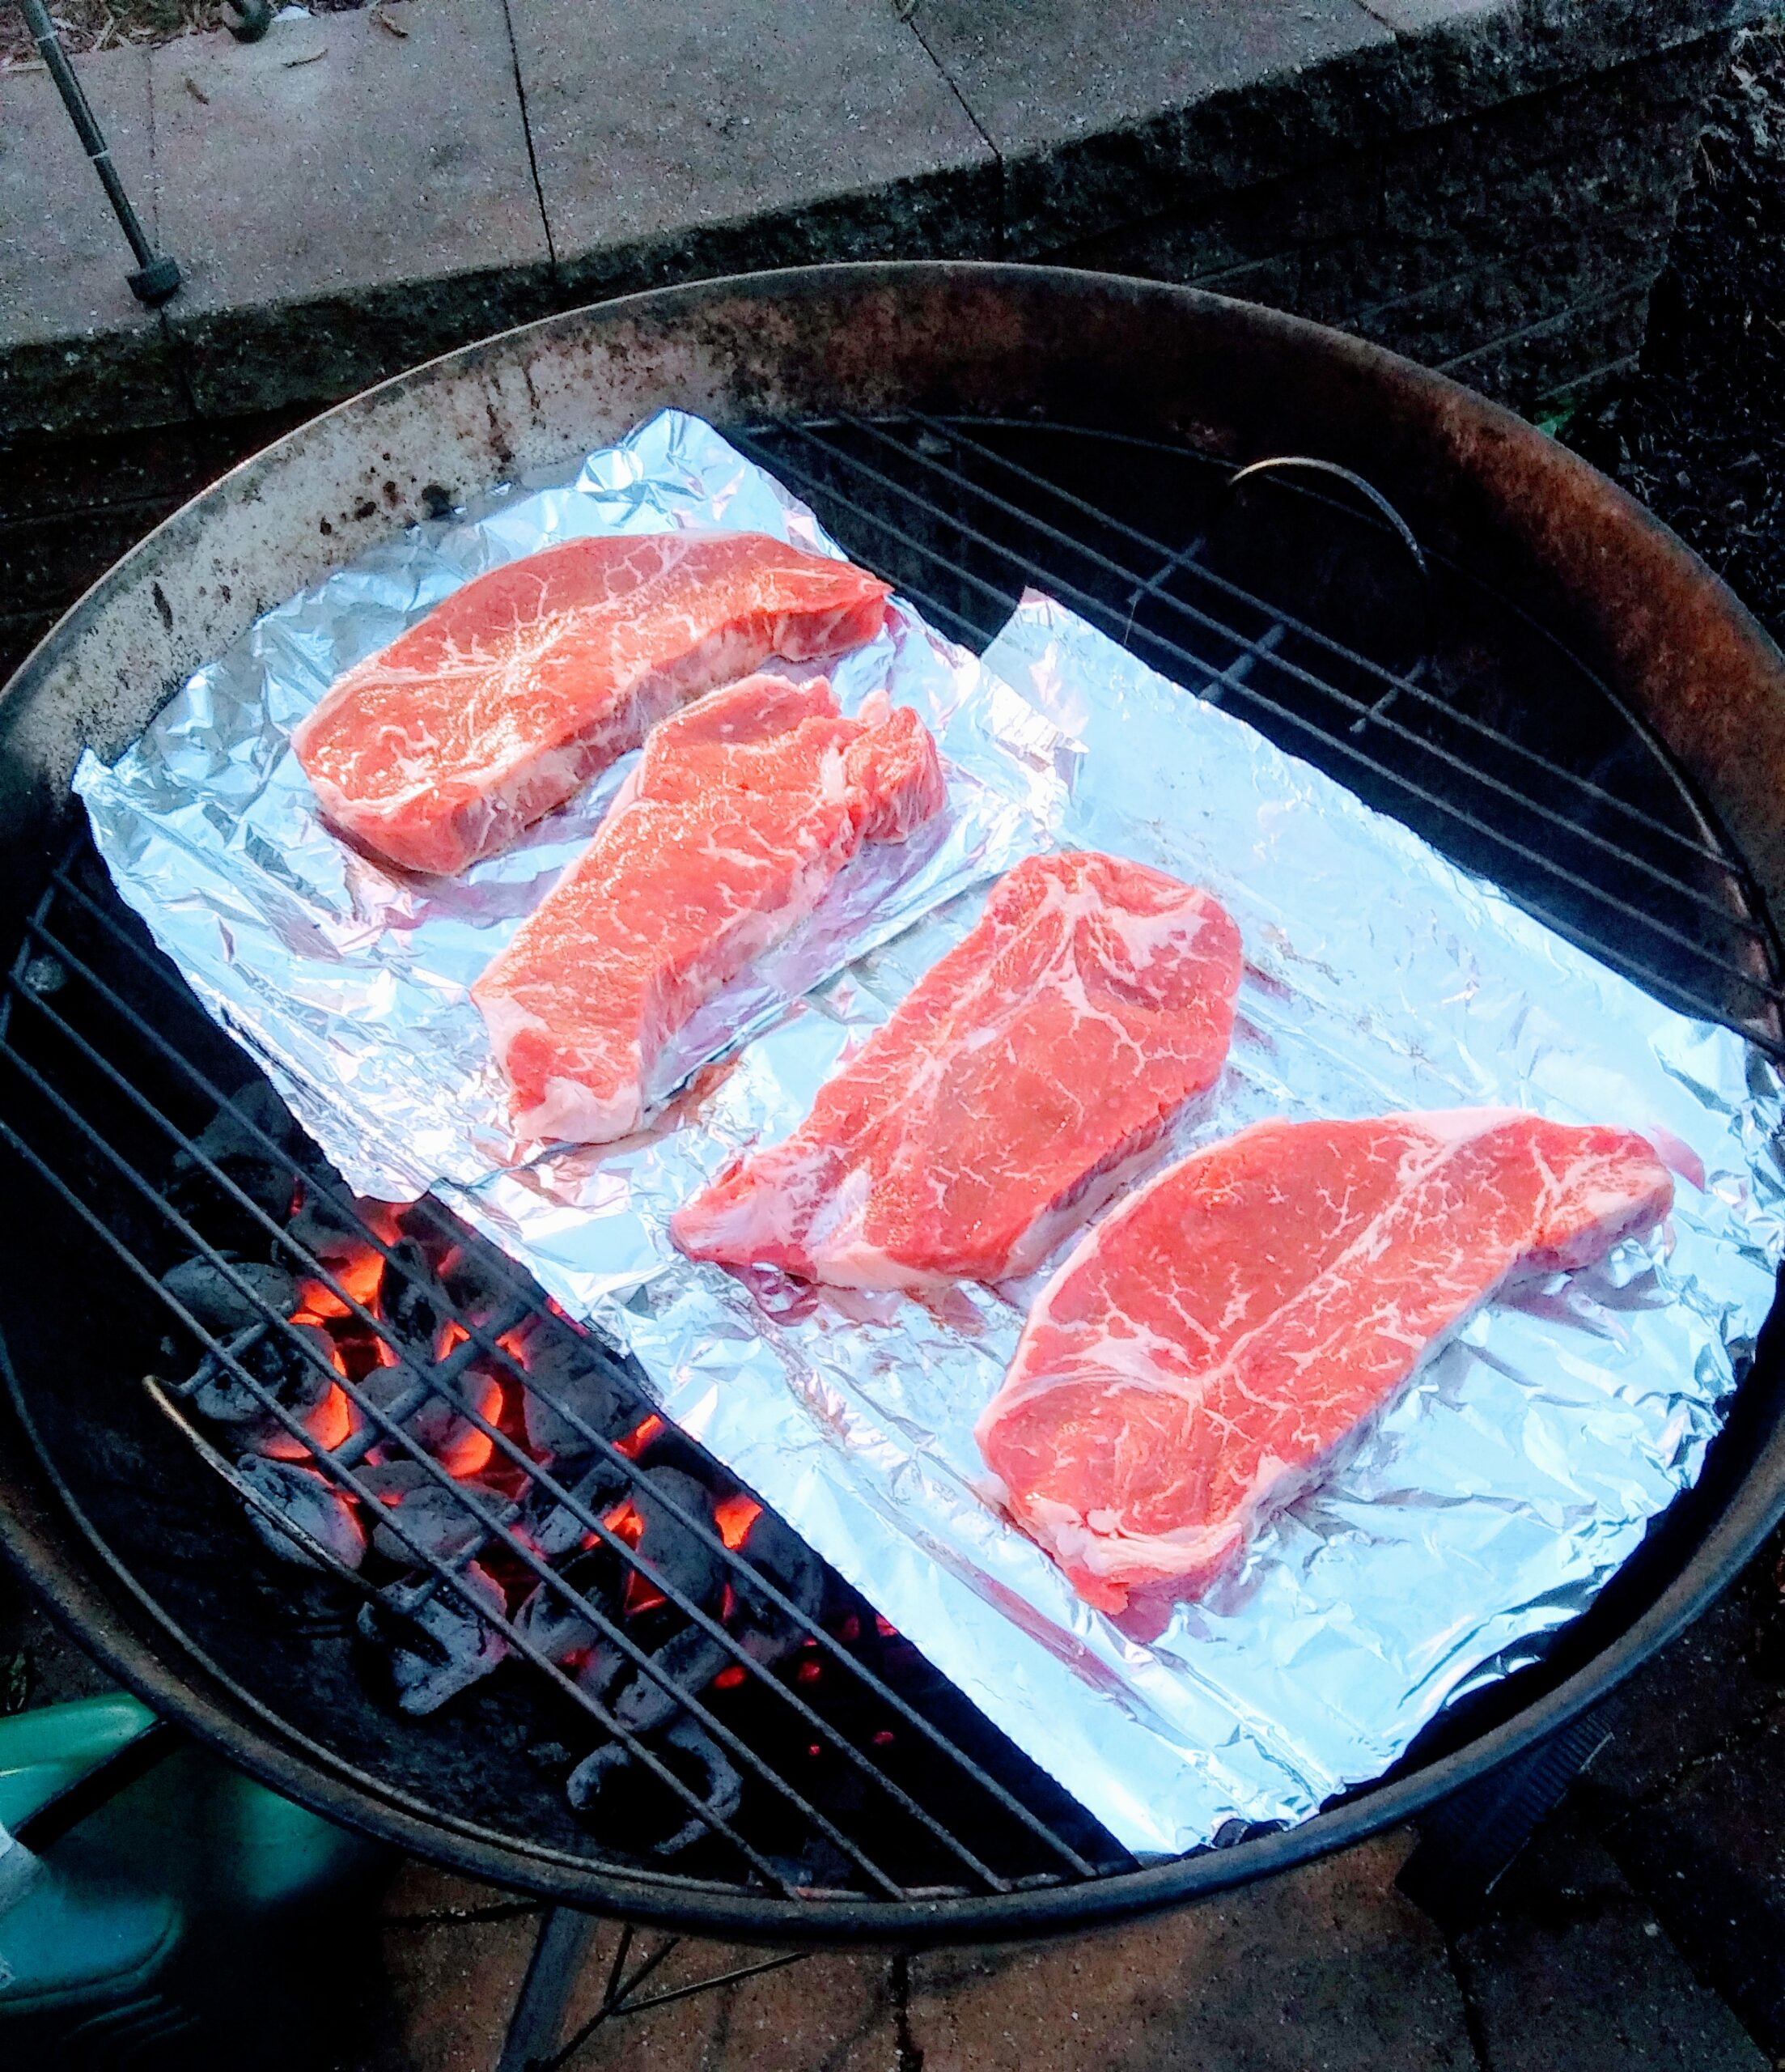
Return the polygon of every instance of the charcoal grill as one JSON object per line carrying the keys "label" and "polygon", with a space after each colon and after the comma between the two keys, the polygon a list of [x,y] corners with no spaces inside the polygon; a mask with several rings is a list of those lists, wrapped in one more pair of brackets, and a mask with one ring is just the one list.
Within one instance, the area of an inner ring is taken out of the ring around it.
{"label": "charcoal grill", "polygon": [[[1550,1744],[1695,1614],[1750,1555],[1785,1503],[1776,1361],[1766,1333],[1700,1482],[1545,1658],[1442,1717],[1392,1776],[1291,1831],[1238,1834],[1175,1862],[1137,1864],[846,1590],[745,1523],[750,1500],[676,1435],[642,1431],[630,1378],[493,1255],[465,1278],[463,1235],[430,1203],[399,1222],[341,1200],[109,890],[70,809],[67,780],[79,749],[121,749],[180,680],[273,605],[390,530],[521,471],[558,466],[669,403],[703,414],[811,502],[834,535],[952,635],[982,647],[1027,584],[1051,591],[1197,694],[1219,698],[1646,986],[1780,1050],[1785,663],[1735,601],[1672,537],[1592,470],[1512,416],[1390,355],[1281,315],[1162,285],[1020,268],[938,265],[816,269],[661,292],[549,320],[454,354],[329,412],[234,471],[125,556],[27,660],[0,705],[6,916],[16,946],[0,1027],[0,1130],[19,1238],[0,1306],[7,1400],[0,1430],[0,1540],[76,1635],[146,1700],[282,1792],[426,1856],[570,1907],[755,1943],[934,1942],[1075,1929],[1231,1887],[1405,1819]],[[307,1569],[274,1552],[273,1514],[239,1501],[245,1471],[186,1384],[200,1368],[290,1455],[361,1491],[372,1447],[404,1458],[460,1527],[443,1552],[385,1509],[405,1584],[344,1565],[326,1513],[297,1532]],[[367,1667],[407,1650],[425,1662],[441,1608],[476,1603],[472,1563],[500,1579],[504,1667],[424,1718],[405,1714]],[[536,1585],[625,1667],[595,1693],[515,1616]],[[295,1331],[246,1259],[283,1267],[312,1292],[294,1385],[253,1352]],[[411,1387],[379,1361],[418,1360],[395,1316],[407,1298],[426,1306],[438,1361]],[[600,1745],[630,1784],[571,1810],[564,1769]],[[411,1433],[430,1402],[479,1457],[475,1485]],[[591,1560],[569,1579],[536,1536],[540,1502],[570,1518]],[[549,1465],[516,1408],[529,1403],[575,1434]],[[331,1264],[307,1199],[353,1242]],[[637,1514],[655,1504],[674,1521],[655,1553]],[[661,1653],[638,1607],[684,1636]],[[587,1409],[596,1373],[613,1414]]]}

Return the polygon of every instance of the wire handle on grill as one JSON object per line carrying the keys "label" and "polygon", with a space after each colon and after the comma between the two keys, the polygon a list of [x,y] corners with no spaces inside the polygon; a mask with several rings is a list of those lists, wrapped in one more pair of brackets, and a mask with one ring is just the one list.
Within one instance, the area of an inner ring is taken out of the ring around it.
{"label": "wire handle on grill", "polygon": [[[1261,457],[1227,476],[1223,488],[1231,515],[1246,486],[1295,476],[1312,477],[1313,483],[1300,486],[1301,494],[1328,509],[1339,512],[1381,534],[1405,555],[1415,575],[1417,639],[1411,649],[1403,652],[1395,673],[1417,681],[1429,666],[1435,639],[1432,566],[1414,531],[1389,499],[1366,478],[1342,464],[1308,455],[1287,454]],[[1391,684],[1371,711],[1350,729],[1355,735],[1395,700],[1398,686]],[[1211,527],[1208,546],[1214,558],[1223,530],[1219,523]],[[1307,569],[1297,568],[1295,579],[1299,589],[1308,580]],[[1375,600],[1375,624],[1384,622],[1380,598]],[[1353,628],[1346,627],[1346,639],[1365,646]],[[1300,609],[1317,616],[1317,606],[1311,608],[1304,597]],[[1390,607],[1385,622],[1393,624],[1397,615]],[[1355,605],[1359,600],[1347,594],[1346,602]],[[1341,488],[1348,496],[1334,495]]]}

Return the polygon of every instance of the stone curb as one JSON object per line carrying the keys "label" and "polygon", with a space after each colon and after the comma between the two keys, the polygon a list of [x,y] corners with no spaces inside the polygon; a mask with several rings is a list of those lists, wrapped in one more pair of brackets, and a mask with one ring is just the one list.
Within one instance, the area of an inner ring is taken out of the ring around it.
{"label": "stone curb", "polygon": [[[1177,274],[1343,321],[1371,313],[1381,336],[1517,385],[1521,364],[1507,338],[1570,333],[1569,312],[1620,305],[1635,316],[1599,328],[1626,352],[1664,239],[1676,180],[1547,255],[1541,289],[1506,316],[1504,292],[1446,288],[1444,205],[1412,229],[1395,217],[1389,171],[1419,144],[1419,174],[1528,104],[1560,104],[1603,81],[1683,67],[1767,6],[1760,0],[682,0],[666,11],[538,0],[404,0],[363,12],[283,23],[255,46],[213,34],[78,61],[128,181],[188,284],[159,316],[141,311],[123,287],[128,256],[43,71],[0,73],[0,434],[148,427],[330,400],[470,338],[560,307],[679,278],[840,257],[1032,257]],[[1567,213],[1567,164],[1528,206]],[[1398,292],[1414,320],[1380,326]],[[1458,188],[1445,206],[1466,223],[1471,197]],[[1544,362],[1567,378],[1570,349]]]}

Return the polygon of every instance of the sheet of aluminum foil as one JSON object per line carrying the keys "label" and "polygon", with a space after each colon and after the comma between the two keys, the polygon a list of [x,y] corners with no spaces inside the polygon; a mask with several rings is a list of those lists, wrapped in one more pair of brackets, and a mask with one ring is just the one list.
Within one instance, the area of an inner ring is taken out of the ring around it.
{"label": "sheet of aluminum foil", "polygon": [[[390,870],[342,843],[322,823],[289,735],[332,681],[483,571],[573,537],[689,528],[760,531],[841,558],[807,511],[697,419],[665,412],[562,481],[505,486],[459,520],[416,527],[264,616],[230,653],[197,673],[113,769],[87,757],[74,779],[120,888],[210,1008],[269,1071],[310,1132],[359,1192],[409,1199],[443,1178],[467,1187],[528,1157],[507,1127],[507,1089],[467,989],[588,841],[638,757],[624,757],[508,851],[448,880]],[[1028,707],[901,605],[879,638],[827,669],[769,665],[795,680],[826,673],[846,714],[876,689],[916,709],[938,738],[948,780],[945,809],[905,843],[864,847],[807,923],[700,1010],[659,1059],[649,1092],[669,1115],[677,1088],[811,989],[934,906],[1044,844],[1066,792],[1058,762],[1071,752]]]}
{"label": "sheet of aluminum foil", "polygon": [[[1336,1791],[1381,1774],[1447,1700],[1529,1659],[1639,1543],[1648,1522],[1696,1476],[1785,1252],[1781,1085],[1751,1046],[1660,1006],[1233,716],[1172,686],[1058,605],[1030,597],[977,668],[903,607],[887,652],[844,672],[846,703],[881,680],[936,726],[952,768],[948,830],[937,852],[870,888],[695,1040],[676,1069],[724,1054],[670,1100],[659,1127],[621,1147],[515,1156],[463,990],[600,817],[600,785],[522,848],[445,888],[396,885],[318,829],[284,741],[333,673],[381,643],[478,567],[596,525],[752,524],[828,549],[809,514],[693,420],[665,417],[558,486],[519,485],[457,524],[417,530],[264,619],[234,654],[197,675],[113,772],[87,762],[77,780],[118,884],[215,1013],[267,1066],[333,1159],[367,1193],[437,1192],[641,1361],[667,1412],[778,1510],[1021,1747],[1140,1855],[1211,1842],[1232,1824],[1301,1819]],[[1045,1557],[983,1501],[972,1428],[1012,1352],[1033,1282],[933,1300],[824,1293],[689,1264],[666,1243],[669,1212],[736,1153],[791,1132],[825,1077],[977,918],[990,875],[1041,843],[1108,847],[1209,885],[1240,923],[1248,958],[1234,1048],[1222,1081],[1158,1150],[1159,1162],[1271,1114],[1313,1118],[1481,1102],[1650,1129],[1685,1173],[1668,1229],[1582,1273],[1528,1284],[1478,1314],[1312,1491],[1265,1526],[1233,1574],[1144,1639],[1082,1604]]]}

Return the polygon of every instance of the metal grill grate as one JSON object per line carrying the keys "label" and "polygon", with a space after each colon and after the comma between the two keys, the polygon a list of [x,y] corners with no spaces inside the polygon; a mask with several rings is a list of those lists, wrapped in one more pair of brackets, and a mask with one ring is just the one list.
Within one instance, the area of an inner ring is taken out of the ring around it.
{"label": "metal grill grate", "polygon": [[[561,1335],[587,1361],[612,1358],[495,1254],[496,1309],[458,1311],[459,1344],[406,1395],[383,1401],[332,1368],[358,1429],[324,1446],[248,1362],[250,1347],[207,1328],[160,1279],[170,1256],[204,1259],[301,1361],[325,1361],[313,1340],[269,1305],[167,1177],[178,1157],[250,1233],[258,1255],[318,1284],[400,1364],[405,1350],[392,1326],[201,1144],[182,1118],[231,1107],[261,1156],[306,1187],[316,1169],[244,1110],[206,1055],[207,1027],[184,987],[117,904],[91,854],[79,845],[54,874],[12,967],[0,1021],[0,1132],[21,1167],[172,1317],[186,1345],[259,1402],[303,1459],[379,1516],[363,1469],[371,1448],[412,1461],[468,1519],[464,1548],[445,1558],[388,1518],[423,1580],[400,1601],[311,1542],[332,1588],[422,1635],[424,1607],[441,1592],[499,1633],[553,1713],[621,1747],[702,1838],[669,1866],[593,1835],[591,1847],[636,1876],[799,1899],[837,1892],[888,1900],[1088,1880],[1134,1866],[999,1739],[894,1671],[871,1619],[849,1640],[700,1516],[651,1495],[825,1669],[825,1698],[747,1644],[481,1405],[468,1378],[492,1370],[541,1399],[631,1492],[647,1471],[515,1353],[516,1327]],[[1740,863],[1663,753],[1582,664],[1460,569],[1435,563],[1418,654],[1387,662],[1236,583],[1219,553],[1232,507],[1219,465],[1182,450],[1043,427],[910,418],[757,427],[737,442],[801,493],[856,557],[890,576],[943,629],[982,646],[1026,584],[1050,591],[1192,690],[1219,699],[1506,886],[1542,918],[1680,1004],[1773,1038],[1780,996],[1771,934]],[[742,1808],[715,1807],[662,1730],[637,1730],[476,1593],[467,1572],[491,1557],[555,1597],[666,1695],[743,1779]],[[733,1692],[678,1677],[518,1528],[528,1492],[542,1492],[723,1654]],[[498,1502],[457,1480],[413,1435],[409,1419],[429,1394],[484,1437],[515,1490]],[[151,1381],[154,1399],[248,1501],[254,1492],[193,1421],[181,1387]],[[365,1217],[358,1230],[399,1284],[426,1292],[402,1246]],[[443,1239],[474,1243],[436,1204],[410,1212]],[[846,1788],[811,1786],[820,1760]]]}
{"label": "metal grill grate", "polygon": [[[1227,468],[1185,449],[1062,429],[910,416],[891,424],[845,420],[763,427],[736,442],[806,498],[850,552],[889,575],[943,629],[977,648],[991,639],[1025,586],[1047,591],[1185,686],[1241,716],[1507,890],[1539,919],[1685,1010],[1730,1022],[1775,1050],[1781,1037],[1779,948],[1745,868],[1667,754],[1584,664],[1467,571],[1428,555],[1432,576],[1427,652],[1397,667],[1236,583],[1211,563],[1223,529]],[[1334,516],[1330,501],[1298,485],[1282,490]],[[1286,591],[1302,586],[1307,571],[1283,571]]]}

